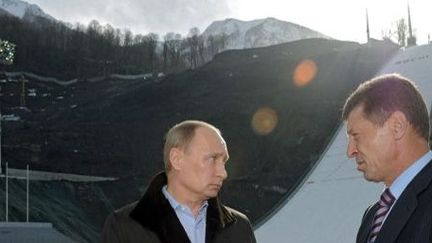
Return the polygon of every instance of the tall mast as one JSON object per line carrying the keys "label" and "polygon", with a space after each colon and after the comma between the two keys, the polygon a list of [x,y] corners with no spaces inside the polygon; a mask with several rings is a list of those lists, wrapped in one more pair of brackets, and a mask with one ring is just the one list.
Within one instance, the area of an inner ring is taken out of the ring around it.
{"label": "tall mast", "polygon": [[412,36],[412,29],[411,18],[410,11],[409,2],[408,5],[408,21],[409,37],[407,38],[412,38],[413,34]]}
{"label": "tall mast", "polygon": [[367,42],[369,42],[370,38],[370,33],[369,24],[368,11],[366,8],[366,28],[367,38]]}
{"label": "tall mast", "polygon": [[409,3],[408,4],[408,29],[409,33],[408,33],[409,35],[407,39],[407,46],[415,46],[416,44],[416,38],[417,37],[413,36],[412,26],[410,10]]}

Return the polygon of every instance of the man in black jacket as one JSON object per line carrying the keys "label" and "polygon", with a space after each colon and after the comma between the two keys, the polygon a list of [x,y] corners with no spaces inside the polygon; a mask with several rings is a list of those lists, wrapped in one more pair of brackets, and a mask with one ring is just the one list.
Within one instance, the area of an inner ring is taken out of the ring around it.
{"label": "man in black jacket", "polygon": [[426,105],[420,93],[413,82],[399,75],[393,74],[378,77],[360,85],[348,99],[344,108],[343,117],[347,122],[348,144],[347,153],[350,158],[355,158],[357,165],[357,169],[363,173],[366,180],[384,183],[385,189],[379,201],[368,208],[364,215],[357,236],[356,243],[428,243],[432,241],[432,153],[429,148],[429,118]]}
{"label": "man in black jacket", "polygon": [[164,151],[165,172],[159,173],[154,177],[145,194],[139,201],[125,206],[112,213],[106,220],[102,234],[102,242],[108,243],[121,242],[182,243],[256,243],[255,237],[248,218],[243,214],[220,203],[217,196],[223,182],[227,177],[225,166],[229,156],[226,144],[219,130],[210,124],[200,121],[188,120],[174,126],[167,132]]}

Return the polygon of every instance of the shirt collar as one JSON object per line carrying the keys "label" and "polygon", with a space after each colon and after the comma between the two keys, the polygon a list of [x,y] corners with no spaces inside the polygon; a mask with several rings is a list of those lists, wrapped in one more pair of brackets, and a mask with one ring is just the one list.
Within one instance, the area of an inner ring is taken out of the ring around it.
{"label": "shirt collar", "polygon": [[[165,197],[169,202],[171,206],[174,210],[185,208],[188,208],[190,211],[190,208],[189,207],[178,202],[167,190],[167,185],[166,185],[162,187],[162,192]],[[201,206],[199,210],[200,213],[205,209],[208,207],[208,201],[206,200]]]}
{"label": "shirt collar", "polygon": [[391,184],[390,189],[391,192],[397,200],[408,185],[413,179],[432,159],[432,152],[428,151],[426,154],[421,157],[414,163],[407,168],[402,174],[398,176],[396,180]]}

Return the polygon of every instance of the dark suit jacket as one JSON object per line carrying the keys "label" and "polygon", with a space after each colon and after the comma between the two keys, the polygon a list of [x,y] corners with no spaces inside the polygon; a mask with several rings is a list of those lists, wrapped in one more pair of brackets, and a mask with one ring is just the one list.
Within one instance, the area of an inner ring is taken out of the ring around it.
{"label": "dark suit jacket", "polygon": [[[375,243],[432,243],[432,160],[413,178],[394,205],[383,225],[380,232],[376,238]],[[378,207],[375,203],[366,211],[357,235],[356,243],[366,243],[368,239],[369,233],[374,215]]]}

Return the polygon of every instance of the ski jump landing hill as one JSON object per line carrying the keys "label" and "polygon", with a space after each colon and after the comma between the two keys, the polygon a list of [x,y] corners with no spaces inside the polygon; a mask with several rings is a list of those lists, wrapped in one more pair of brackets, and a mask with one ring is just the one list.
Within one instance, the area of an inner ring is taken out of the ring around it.
{"label": "ski jump landing hill", "polygon": [[[382,184],[367,182],[363,179],[363,175],[356,170],[355,162],[347,158],[346,153],[347,140],[346,135],[346,124],[341,124],[333,139],[314,167],[292,195],[261,224],[255,231],[258,242],[267,243],[273,242],[324,243],[347,242],[355,242],[356,234],[365,208],[378,199],[383,188]],[[388,73],[399,73],[415,81],[425,99],[429,110],[432,96],[432,44],[412,47],[400,51],[385,65],[377,75]]]}

